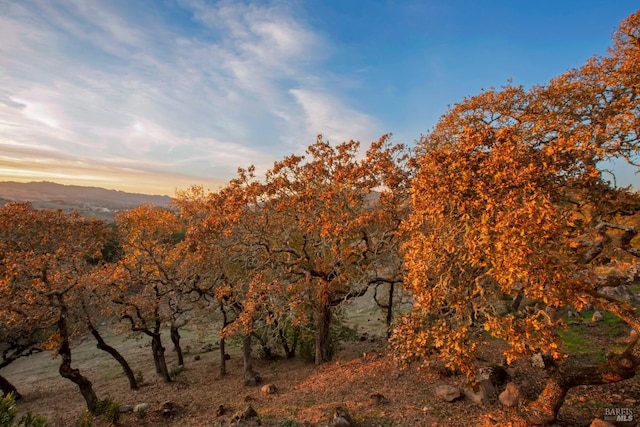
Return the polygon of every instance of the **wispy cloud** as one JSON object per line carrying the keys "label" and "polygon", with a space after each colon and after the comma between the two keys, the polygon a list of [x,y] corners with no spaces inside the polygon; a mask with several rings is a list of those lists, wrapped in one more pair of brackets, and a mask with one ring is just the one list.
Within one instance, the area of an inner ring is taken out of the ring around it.
{"label": "wispy cloud", "polygon": [[[312,142],[319,131],[335,142],[350,139],[373,139],[379,131],[373,118],[350,107],[325,76],[324,62],[331,54],[331,46],[291,9],[281,2],[252,4],[232,1],[209,2],[194,0],[163,3],[170,9],[153,9],[136,2],[26,0],[0,3],[0,114],[0,150],[5,154],[0,165],[0,179],[33,174],[33,179],[57,177],[64,168],[65,179],[104,179],[104,186],[117,187],[116,177],[130,176],[175,179],[175,183],[193,178],[193,183],[213,183],[230,178],[238,167],[253,163],[263,168],[279,158]],[[174,12],[183,17],[178,21],[168,16]]]}

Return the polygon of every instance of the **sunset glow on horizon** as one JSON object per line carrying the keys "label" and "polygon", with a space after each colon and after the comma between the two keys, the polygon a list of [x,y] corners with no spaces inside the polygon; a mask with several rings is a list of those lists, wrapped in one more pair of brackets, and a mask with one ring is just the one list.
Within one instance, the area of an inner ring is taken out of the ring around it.
{"label": "sunset glow on horizon", "polygon": [[[486,88],[502,86],[511,80],[518,85],[542,84],[570,68],[581,66],[590,56],[605,54],[615,27],[635,9],[629,2],[582,2],[579,6],[548,1],[527,3],[505,1],[477,4],[427,1],[387,2],[254,2],[178,0],[163,2],[27,0],[0,4],[0,181],[45,181],[171,196],[178,190],[197,184],[213,191],[235,176],[237,168],[255,165],[258,172],[267,170],[275,161],[293,153],[300,154],[321,134],[332,143],[353,139],[366,144],[392,132],[394,142],[411,144],[427,133],[449,106]],[[628,169],[616,168],[618,184],[640,187],[638,178]]]}

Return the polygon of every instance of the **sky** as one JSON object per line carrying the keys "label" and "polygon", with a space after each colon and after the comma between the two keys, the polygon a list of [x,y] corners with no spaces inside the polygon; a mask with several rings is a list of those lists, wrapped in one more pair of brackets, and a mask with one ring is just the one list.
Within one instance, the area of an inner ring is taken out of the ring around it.
{"label": "sky", "polygon": [[[354,139],[365,145],[387,133],[393,133],[393,142],[412,144],[430,130],[448,107],[487,88],[504,86],[509,80],[518,85],[543,84],[567,70],[580,66],[593,55],[604,55],[620,22],[639,7],[630,0],[591,1],[373,0],[223,1],[189,0],[0,0],[0,181],[45,181],[172,196],[176,190],[199,184],[213,191],[235,176],[237,168],[254,165],[260,174],[288,154],[303,154],[319,133],[333,143]],[[640,177],[620,168],[617,184],[640,186]]]}

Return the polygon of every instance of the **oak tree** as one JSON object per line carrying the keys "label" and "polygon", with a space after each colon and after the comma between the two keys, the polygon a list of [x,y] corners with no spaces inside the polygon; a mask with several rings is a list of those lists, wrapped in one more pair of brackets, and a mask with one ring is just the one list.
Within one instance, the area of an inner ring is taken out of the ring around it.
{"label": "oak tree", "polygon": [[80,373],[79,369],[72,367],[71,339],[79,328],[77,308],[80,294],[96,265],[92,260],[99,258],[107,237],[107,229],[104,221],[84,219],[77,211],[67,214],[60,210],[36,210],[28,203],[10,203],[0,208],[0,291],[2,295],[3,316],[8,316],[7,328],[29,333],[35,321],[42,330],[52,331],[41,345],[45,348],[55,349],[62,360],[59,370],[61,376],[77,384],[89,410],[95,412],[98,400],[91,381]]}
{"label": "oak tree", "polygon": [[[561,321],[550,316],[548,308],[570,306],[580,310],[588,304],[611,312],[636,330],[640,330],[640,313],[628,303],[600,292],[605,287],[625,285],[637,277],[639,252],[635,238],[637,233],[631,219],[640,212],[640,196],[630,189],[618,188],[605,170],[608,161],[616,159],[636,164],[640,140],[640,11],[622,22],[608,55],[591,59],[586,65],[529,90],[512,86],[484,92],[453,107],[420,142],[419,171],[411,186],[411,213],[404,226],[410,238],[405,247],[406,283],[416,297],[415,309],[395,329],[394,346],[400,359],[406,362],[418,359],[428,363],[433,352],[449,366],[473,373],[475,351],[491,336],[502,339],[510,345],[505,354],[507,361],[535,351],[548,352],[561,362],[563,350],[557,334]],[[544,423],[554,420],[568,390],[576,385],[601,384],[633,377],[640,362],[640,346],[636,340],[624,351],[597,366],[572,367],[560,364],[550,375],[544,391],[526,410],[530,421]],[[506,296],[513,302],[509,307],[502,302]]]}

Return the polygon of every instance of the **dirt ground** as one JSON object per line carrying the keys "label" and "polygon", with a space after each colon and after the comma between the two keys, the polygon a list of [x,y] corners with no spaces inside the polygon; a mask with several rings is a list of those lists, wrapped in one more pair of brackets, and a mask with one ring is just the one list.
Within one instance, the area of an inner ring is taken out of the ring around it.
{"label": "dirt ground", "polygon": [[[145,380],[139,391],[131,391],[119,365],[105,353],[98,350],[90,337],[85,338],[73,348],[74,365],[92,381],[100,399],[109,397],[123,405],[149,404],[150,408],[144,418],[131,413],[122,415],[119,426],[205,426],[228,425],[234,414],[250,405],[258,412],[261,424],[268,426],[328,426],[337,405],[346,408],[358,426],[444,426],[507,425],[517,409],[504,409],[497,400],[480,406],[464,400],[447,403],[435,398],[434,389],[440,384],[464,386],[467,380],[462,376],[444,376],[434,371],[399,370],[385,349],[385,339],[380,335],[371,340],[372,332],[381,328],[378,312],[358,309],[351,320],[360,325],[358,339],[343,344],[334,361],[318,367],[298,359],[255,360],[254,367],[261,375],[265,384],[274,384],[278,390],[274,395],[262,396],[259,387],[245,387],[242,383],[242,361],[239,346],[231,346],[227,376],[219,377],[218,351],[203,351],[203,346],[215,339],[184,331],[183,348],[188,350],[183,371],[176,376],[173,383],[165,384],[153,371],[150,346],[147,338],[135,339],[122,334],[113,335],[105,328],[108,341],[125,355],[135,372],[141,371]],[[17,405],[21,414],[29,411],[46,417],[52,426],[66,427],[79,425],[85,406],[76,386],[56,373],[60,361],[43,352],[20,360],[3,369],[2,374],[15,384],[24,397]],[[603,416],[605,408],[629,407],[640,418],[640,379],[637,375],[633,380],[599,387],[577,387],[570,392],[560,414],[557,426],[588,426],[594,418]],[[524,397],[531,399],[540,391],[544,383],[544,370],[532,367],[527,359],[513,366],[513,381],[521,387]],[[585,322],[584,326],[594,338],[588,344],[596,347],[607,339],[619,340],[624,331],[612,335],[609,325],[588,326]],[[497,341],[480,356],[482,363],[499,363],[501,344]],[[174,416],[166,418],[161,415],[160,407],[169,400],[178,409]],[[176,365],[176,356],[168,338],[165,342],[169,367]],[[380,404],[371,398],[372,394],[382,394],[388,402]],[[96,418],[93,426],[105,426],[106,422]],[[226,409],[223,415],[215,414],[221,404]],[[368,338],[361,337],[365,331]]]}

